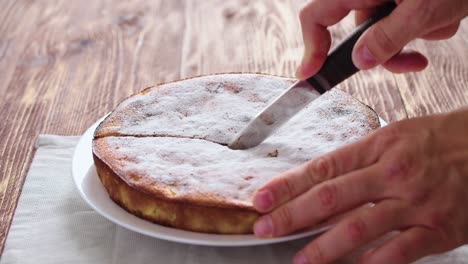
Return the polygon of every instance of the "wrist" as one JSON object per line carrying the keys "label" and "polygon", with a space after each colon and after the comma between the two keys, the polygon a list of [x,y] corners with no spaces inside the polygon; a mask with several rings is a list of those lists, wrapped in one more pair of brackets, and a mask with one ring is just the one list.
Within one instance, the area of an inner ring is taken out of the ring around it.
{"label": "wrist", "polygon": [[452,112],[440,115],[439,120],[435,122],[434,144],[440,160],[448,167],[455,168],[458,173],[468,176],[468,108],[465,108]]}
{"label": "wrist", "polygon": [[451,140],[462,141],[459,143],[468,143],[468,107],[466,107],[461,109],[441,115],[440,120],[437,124],[437,128],[442,131],[446,134],[451,135],[452,138],[446,140]]}

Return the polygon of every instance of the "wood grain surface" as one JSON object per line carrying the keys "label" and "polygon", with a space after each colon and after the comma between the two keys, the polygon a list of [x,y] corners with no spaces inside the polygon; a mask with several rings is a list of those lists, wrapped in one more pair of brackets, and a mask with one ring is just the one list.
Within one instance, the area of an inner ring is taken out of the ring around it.
{"label": "wood grain surface", "polygon": [[[258,72],[292,77],[303,49],[297,13],[304,1],[246,1],[145,0],[125,1],[100,0],[94,1],[75,1],[59,0],[53,1],[3,0],[0,12],[0,130],[0,253],[4,244],[22,186],[34,152],[34,144],[38,134],[79,135],[96,120],[115,107],[117,103],[134,92],[155,84],[198,75],[226,72]],[[448,41],[439,43],[416,41],[410,47],[429,55],[431,66],[422,73],[393,75],[380,69],[360,73],[339,86],[371,106],[385,119],[391,122],[407,118],[454,110],[468,104],[468,23],[465,19],[457,36]],[[331,29],[335,43],[354,27],[352,18],[348,18]]]}

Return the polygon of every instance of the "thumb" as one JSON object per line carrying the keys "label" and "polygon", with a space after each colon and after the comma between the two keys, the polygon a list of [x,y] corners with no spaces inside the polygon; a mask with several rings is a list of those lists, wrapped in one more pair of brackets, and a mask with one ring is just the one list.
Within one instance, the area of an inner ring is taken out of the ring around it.
{"label": "thumb", "polygon": [[365,31],[354,47],[352,58],[356,67],[360,69],[368,69],[381,64],[387,61],[399,52],[409,42],[417,37],[421,32],[422,25],[417,22],[417,12],[410,15],[408,10],[415,10],[415,7],[407,6],[419,1],[404,1],[388,16],[384,18]]}

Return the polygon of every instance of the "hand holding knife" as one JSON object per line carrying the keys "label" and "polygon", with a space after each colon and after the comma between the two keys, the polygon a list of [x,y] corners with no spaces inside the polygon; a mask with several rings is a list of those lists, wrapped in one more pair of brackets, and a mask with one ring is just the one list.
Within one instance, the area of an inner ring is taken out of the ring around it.
{"label": "hand holding knife", "polygon": [[253,119],[249,123],[232,141],[228,146],[232,149],[247,149],[258,145],[293,116],[313,101],[318,98],[327,91],[359,71],[352,62],[352,51],[354,46],[360,37],[367,29],[378,21],[391,13],[395,9],[396,5],[393,1],[385,4],[377,9],[377,13],[359,26],[329,54],[324,64],[318,73],[304,81],[298,81],[290,87],[263,110]]}

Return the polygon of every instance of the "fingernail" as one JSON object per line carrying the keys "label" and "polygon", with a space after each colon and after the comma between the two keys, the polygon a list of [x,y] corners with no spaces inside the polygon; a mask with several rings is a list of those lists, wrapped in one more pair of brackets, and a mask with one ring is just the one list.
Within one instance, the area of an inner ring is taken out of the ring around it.
{"label": "fingernail", "polygon": [[306,258],[305,257],[302,253],[298,253],[298,255],[297,253],[293,259],[293,264],[306,264],[308,263]]}
{"label": "fingernail", "polygon": [[304,75],[302,71],[303,66],[301,65],[303,64],[299,65],[297,69],[296,68],[296,72],[295,75],[297,79],[302,80],[304,79]]}
{"label": "fingernail", "polygon": [[267,237],[272,235],[273,231],[273,226],[272,221],[270,216],[264,216],[258,220],[257,221],[254,225],[254,232],[256,236],[263,237]]}
{"label": "fingernail", "polygon": [[305,66],[306,65],[311,61],[311,45],[310,41],[306,41],[305,44],[303,57],[302,57],[300,65],[297,67],[296,72],[295,74],[297,79],[302,80],[306,79],[307,78],[306,74],[308,74],[304,72]]}
{"label": "fingernail", "polygon": [[367,47],[366,45],[362,45],[362,46],[358,48],[356,55],[356,59],[355,63],[357,68],[364,69],[370,68],[374,67],[377,63],[376,59],[375,58]]}
{"label": "fingernail", "polygon": [[257,210],[264,211],[265,211],[271,208],[273,204],[273,196],[270,190],[260,190],[255,196],[255,198],[253,202],[254,206]]}

